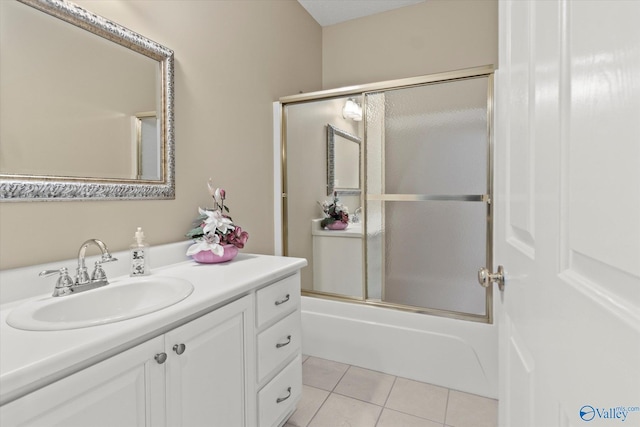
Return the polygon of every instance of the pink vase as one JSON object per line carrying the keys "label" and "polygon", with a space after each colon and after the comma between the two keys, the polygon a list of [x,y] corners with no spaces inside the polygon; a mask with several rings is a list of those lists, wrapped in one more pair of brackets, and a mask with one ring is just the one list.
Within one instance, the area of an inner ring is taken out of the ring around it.
{"label": "pink vase", "polygon": [[325,228],[329,230],[343,230],[347,228],[349,224],[341,221],[333,221],[335,222],[326,225]]}
{"label": "pink vase", "polygon": [[229,261],[236,257],[238,253],[238,249],[235,245],[228,244],[223,246],[224,250],[223,256],[219,256],[208,250],[199,252],[191,256],[196,262],[209,264],[214,263],[221,263]]}

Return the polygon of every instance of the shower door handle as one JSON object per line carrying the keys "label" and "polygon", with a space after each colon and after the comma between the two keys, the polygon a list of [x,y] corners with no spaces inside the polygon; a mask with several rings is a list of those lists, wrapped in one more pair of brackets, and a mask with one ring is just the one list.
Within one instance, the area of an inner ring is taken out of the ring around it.
{"label": "shower door handle", "polygon": [[490,283],[497,282],[500,291],[504,290],[505,283],[504,270],[503,266],[499,265],[497,273],[492,273],[485,267],[480,268],[478,272],[478,283],[485,288],[489,287]]}

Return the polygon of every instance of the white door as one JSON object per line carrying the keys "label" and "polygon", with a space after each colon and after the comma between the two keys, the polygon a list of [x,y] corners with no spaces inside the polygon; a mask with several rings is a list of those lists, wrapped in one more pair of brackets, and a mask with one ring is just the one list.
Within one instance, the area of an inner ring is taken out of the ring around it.
{"label": "white door", "polygon": [[496,298],[500,335],[500,425],[507,427],[593,426],[640,425],[640,1],[550,0],[545,1],[500,1],[500,62],[497,74],[495,191],[496,197],[495,239],[495,263],[506,266],[506,287]]}

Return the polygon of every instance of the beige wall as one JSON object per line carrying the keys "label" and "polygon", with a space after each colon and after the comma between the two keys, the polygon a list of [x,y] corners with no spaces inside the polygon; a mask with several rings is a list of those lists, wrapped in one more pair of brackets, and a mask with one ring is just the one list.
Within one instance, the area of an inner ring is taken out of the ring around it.
{"label": "beige wall", "polygon": [[327,89],[435,73],[490,64],[498,65],[498,0],[428,0],[423,3],[323,28],[323,88]]}
{"label": "beige wall", "polygon": [[209,177],[226,189],[233,219],[251,234],[245,252],[273,253],[272,102],[282,96],[321,89],[321,29],[298,3],[293,1],[141,1],[107,0],[99,2],[80,0],[79,4],[175,50],[176,199],[171,201],[110,201],[22,202],[0,203],[0,268],[4,269],[75,257],[80,244],[87,238],[101,238],[113,251],[126,249],[132,240],[135,227],[142,226],[151,245],[183,240],[199,207],[211,204],[205,183]]}

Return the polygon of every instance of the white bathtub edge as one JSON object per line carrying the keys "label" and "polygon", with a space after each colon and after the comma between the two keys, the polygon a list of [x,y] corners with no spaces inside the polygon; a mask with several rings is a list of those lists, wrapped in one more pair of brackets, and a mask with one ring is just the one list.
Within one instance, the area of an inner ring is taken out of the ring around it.
{"label": "white bathtub edge", "polygon": [[304,354],[336,361],[486,397],[498,398],[497,325],[490,325],[349,303],[310,297],[302,297],[302,337]]}

